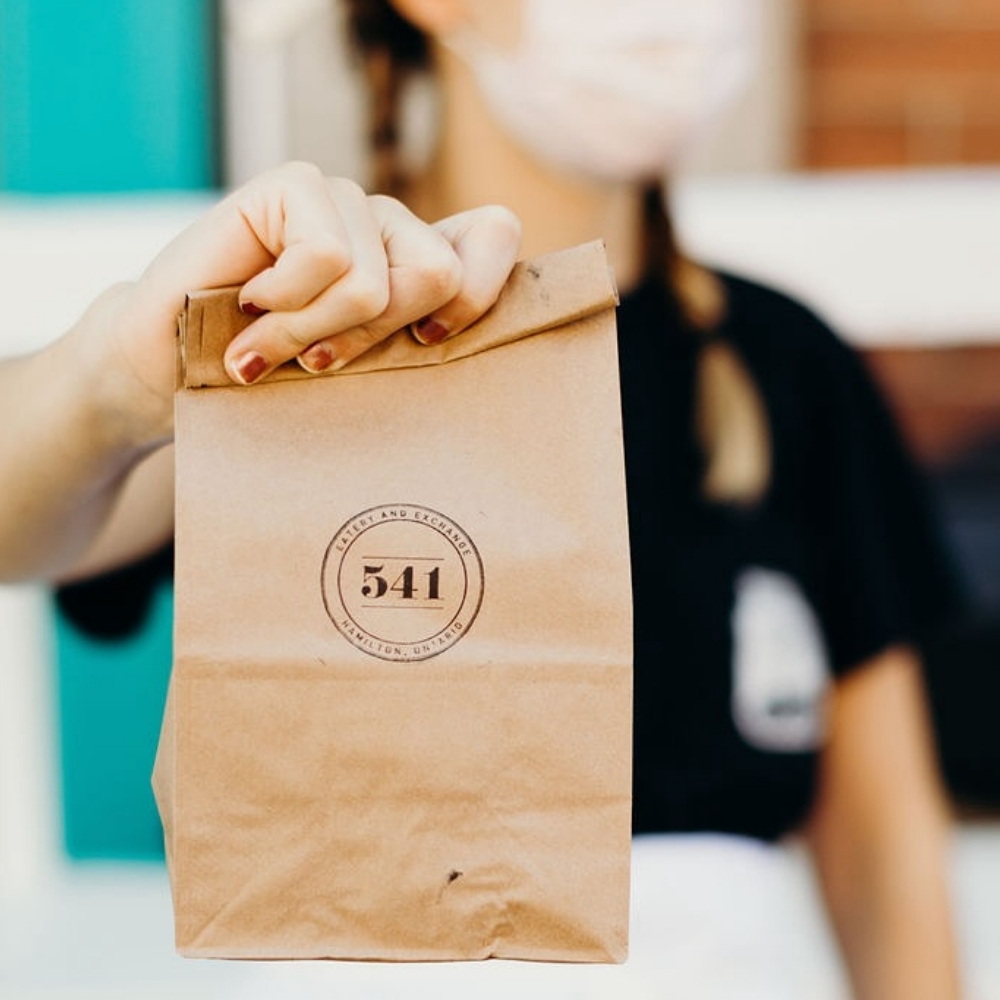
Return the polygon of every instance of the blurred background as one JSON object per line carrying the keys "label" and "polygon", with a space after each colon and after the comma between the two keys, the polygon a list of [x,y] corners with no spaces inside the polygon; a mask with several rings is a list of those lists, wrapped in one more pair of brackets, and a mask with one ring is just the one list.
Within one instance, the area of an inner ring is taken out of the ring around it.
{"label": "blurred background", "polygon": [[[686,248],[705,261],[778,285],[820,311],[869,362],[934,490],[976,606],[972,622],[927,653],[928,680],[944,769],[960,821],[955,863],[961,925],[974,997],[1000,994],[1000,645],[1000,3],[989,0],[767,0],[762,58],[752,88],[695,154],[669,192]],[[312,159],[328,171],[366,179],[361,90],[341,34],[338,0],[94,0],[0,0],[0,356],[31,349],[55,338],[106,284],[135,275],[155,252],[225,188],[288,158]],[[158,819],[148,785],[170,663],[171,595],[156,595],[135,638],[96,640],[79,634],[44,587],[0,587],[0,995],[6,997],[123,997],[301,995],[400,995],[376,985],[323,993],[319,981],[276,981],[272,971],[175,959]],[[843,995],[824,930],[805,919],[796,959],[815,967],[816,999]],[[430,103],[417,91],[413,106],[417,142],[431,119]],[[598,978],[595,987],[628,997],[627,981]],[[812,889],[804,867],[797,890],[807,899]]]}

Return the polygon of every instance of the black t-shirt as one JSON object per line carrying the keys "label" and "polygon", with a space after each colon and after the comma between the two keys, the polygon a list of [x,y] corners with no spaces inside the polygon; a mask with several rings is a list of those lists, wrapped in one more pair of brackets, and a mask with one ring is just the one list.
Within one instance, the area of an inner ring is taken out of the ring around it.
{"label": "black t-shirt", "polygon": [[730,310],[722,334],[742,356],[763,396],[771,430],[772,480],[764,499],[751,510],[705,502],[698,490],[704,463],[693,433],[695,370],[702,335],[686,330],[665,290],[651,284],[624,298],[618,316],[635,611],[635,831],[720,831],[773,839],[791,830],[804,818],[812,801],[818,748],[822,745],[824,693],[835,679],[896,641],[918,640],[919,630],[945,621],[961,607],[962,594],[930,510],[925,490],[859,357],[808,310],[780,293],[731,276],[724,276]]}
{"label": "black t-shirt", "polygon": [[[771,425],[773,472],[770,488],[760,505],[749,511],[704,502],[698,488],[704,463],[693,434],[695,368],[702,336],[686,330],[666,290],[654,282],[622,298],[618,321],[633,576],[635,635],[634,831],[718,831],[774,839],[797,826],[812,802],[825,684],[895,641],[918,639],[917,629],[945,620],[959,605],[960,595],[923,490],[887,412],[858,358],[810,312],[784,295],[726,275],[730,312],[722,333],[742,355],[762,393]],[[112,637],[137,626],[152,587],[170,574],[169,550],[108,577],[60,591],[62,611],[85,629]]]}

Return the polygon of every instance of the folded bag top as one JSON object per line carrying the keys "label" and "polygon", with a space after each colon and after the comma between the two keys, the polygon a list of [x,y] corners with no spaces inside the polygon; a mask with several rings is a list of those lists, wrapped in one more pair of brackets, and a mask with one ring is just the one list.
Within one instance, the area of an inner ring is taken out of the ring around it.
{"label": "folded bag top", "polygon": [[[619,300],[602,241],[597,241],[516,264],[495,305],[470,328],[457,337],[437,345],[420,345],[402,329],[336,372],[313,374],[291,362],[271,372],[263,381],[303,379],[441,364],[465,357],[614,308]],[[225,350],[234,336],[254,320],[238,308],[238,287],[192,292],[179,322],[179,385],[188,388],[235,386],[222,364]]]}
{"label": "folded bag top", "polygon": [[503,958],[620,963],[627,954],[631,794],[631,598],[614,312],[617,296],[601,243],[593,243],[519,263],[496,304],[477,324],[445,344],[423,347],[402,330],[335,374],[313,376],[292,363],[250,388],[230,383],[220,360],[229,340],[250,321],[238,310],[235,288],[193,293],[179,325],[174,664],[153,780],[165,836],[178,951],[189,956],[237,958],[337,958],[406,961]]}

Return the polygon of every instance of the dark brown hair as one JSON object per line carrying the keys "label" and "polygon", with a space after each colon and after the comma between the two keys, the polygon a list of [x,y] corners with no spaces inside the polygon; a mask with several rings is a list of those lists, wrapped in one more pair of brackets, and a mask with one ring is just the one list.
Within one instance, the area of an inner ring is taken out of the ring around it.
{"label": "dark brown hair", "polygon": [[399,159],[400,128],[399,117],[400,94],[408,76],[430,68],[429,48],[425,34],[400,15],[386,0],[343,0],[349,34],[362,61],[369,84],[369,146],[373,158],[371,185],[374,190],[400,197],[406,180]]}
{"label": "dark brown hair", "polygon": [[[734,347],[716,335],[727,311],[725,291],[720,278],[681,253],[660,184],[650,185],[643,195],[646,277],[667,281],[690,328],[706,337],[700,351],[695,428],[707,461],[702,490],[708,498],[721,502],[754,503],[764,494],[770,477],[770,437],[765,407],[756,386]],[[399,120],[400,92],[411,74],[430,68],[430,51],[425,35],[395,10],[388,0],[344,0],[348,28],[362,60],[370,86],[369,133],[372,155],[372,186],[376,191],[401,196],[406,182],[399,156]]]}

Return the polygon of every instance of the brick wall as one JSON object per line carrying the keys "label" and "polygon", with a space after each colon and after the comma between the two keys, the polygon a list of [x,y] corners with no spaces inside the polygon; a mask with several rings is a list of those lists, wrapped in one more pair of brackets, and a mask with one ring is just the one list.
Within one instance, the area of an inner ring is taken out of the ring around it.
{"label": "brick wall", "polygon": [[885,348],[869,349],[863,352],[872,374],[881,386],[905,437],[919,460],[930,470],[944,469],[967,458],[971,453],[997,443],[1000,432],[1000,394],[997,390],[997,378],[1000,371],[1000,345],[984,344],[929,348]]}
{"label": "brick wall", "polygon": [[814,168],[910,166],[1000,163],[1000,0],[804,0],[804,95],[800,146],[802,166]]}

